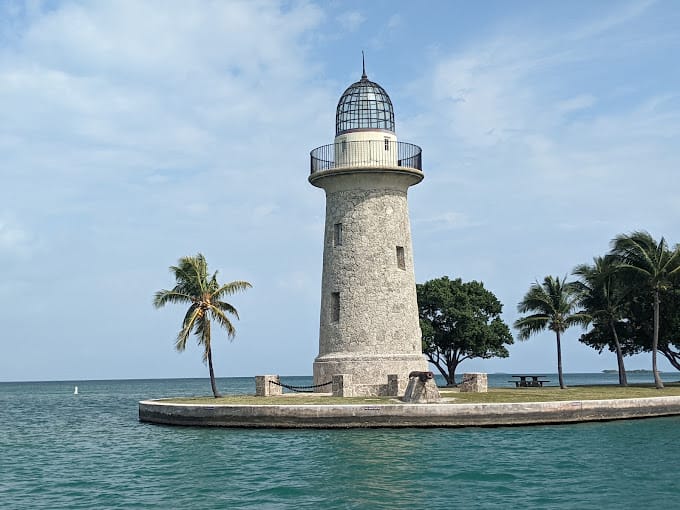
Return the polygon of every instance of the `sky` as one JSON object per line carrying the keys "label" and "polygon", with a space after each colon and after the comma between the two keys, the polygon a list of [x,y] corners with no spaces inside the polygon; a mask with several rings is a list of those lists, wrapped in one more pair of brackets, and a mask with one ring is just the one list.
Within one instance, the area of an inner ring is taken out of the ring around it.
{"label": "sky", "polygon": [[[182,256],[203,253],[222,281],[248,280],[254,288],[229,300],[241,313],[233,343],[218,331],[213,337],[216,376],[310,375],[318,344],[325,194],[308,183],[310,149],[333,142],[335,106],[344,89],[361,77],[361,51],[365,51],[367,75],[386,89],[394,105],[398,138],[422,146],[425,180],[408,192],[417,283],[442,276],[482,281],[504,304],[503,317],[509,325],[518,317],[516,306],[531,284],[547,275],[568,276],[574,267],[608,251],[612,237],[641,228],[674,244],[680,242],[680,65],[680,9],[675,1],[426,1],[124,1],[0,1],[0,374],[0,381],[207,377],[199,348],[192,342],[183,354],[173,349],[185,308],[178,306],[152,307],[153,293],[175,285],[168,268]],[[548,332],[510,346],[510,358],[464,361],[458,372],[556,372],[555,336]],[[617,367],[613,353],[599,353],[577,342],[582,330],[570,329],[562,340],[565,372],[594,372]],[[627,358],[628,369],[651,368],[650,354]],[[661,356],[660,368],[671,367]]]}

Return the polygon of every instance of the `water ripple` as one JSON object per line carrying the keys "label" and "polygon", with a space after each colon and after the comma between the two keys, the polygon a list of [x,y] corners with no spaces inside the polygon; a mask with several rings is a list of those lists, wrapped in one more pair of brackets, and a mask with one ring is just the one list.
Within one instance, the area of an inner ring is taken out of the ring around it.
{"label": "water ripple", "polygon": [[[501,509],[516,507],[555,509],[621,507],[667,508],[680,491],[680,484],[675,466],[680,455],[680,418],[672,418],[548,427],[472,429],[296,430],[255,430],[209,429],[154,426],[137,422],[137,400],[167,394],[200,394],[206,392],[205,381],[115,381],[82,383],[79,396],[72,395],[73,383],[0,384],[0,509],[73,509],[260,508],[264,509],[313,508],[334,509],[451,507]],[[235,379],[236,391],[248,391]]]}

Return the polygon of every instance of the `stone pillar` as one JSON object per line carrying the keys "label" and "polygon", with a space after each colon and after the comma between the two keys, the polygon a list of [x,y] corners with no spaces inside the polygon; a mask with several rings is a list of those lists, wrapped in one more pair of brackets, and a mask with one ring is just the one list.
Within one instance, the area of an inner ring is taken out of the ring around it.
{"label": "stone pillar", "polygon": [[488,382],[486,373],[464,373],[462,382],[460,388],[460,392],[488,392]]}
{"label": "stone pillar", "polygon": [[336,374],[332,376],[332,396],[337,397],[350,397],[354,396],[352,386],[352,378],[350,374]]}
{"label": "stone pillar", "polygon": [[407,403],[437,403],[440,399],[440,395],[438,389],[434,380],[432,372],[412,372],[409,376],[409,381],[404,396],[402,400]]}
{"label": "stone pillar", "polygon": [[260,375],[262,376],[255,376],[256,396],[269,396],[282,395],[282,388],[280,385],[280,379],[278,375]]}
{"label": "stone pillar", "polygon": [[387,377],[388,381],[387,386],[387,396],[398,396],[399,392],[399,376],[396,374],[389,374]]}

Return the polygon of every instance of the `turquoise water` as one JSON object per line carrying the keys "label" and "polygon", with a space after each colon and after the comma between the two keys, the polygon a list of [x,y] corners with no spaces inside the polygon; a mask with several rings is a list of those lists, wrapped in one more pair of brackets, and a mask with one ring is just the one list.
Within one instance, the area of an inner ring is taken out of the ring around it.
{"label": "turquoise water", "polygon": [[[680,491],[680,417],[547,427],[440,429],[336,430],[250,430],[167,427],[138,423],[137,403],[140,399],[174,395],[201,395],[209,393],[208,380],[113,381],[28,383],[0,383],[0,509],[75,509],[142,508],[146,509],[291,508],[353,509],[368,508],[580,508],[674,508]],[[231,378],[218,381],[224,393],[253,393],[253,379]],[[604,382],[607,376],[569,374],[568,383]],[[309,384],[310,378],[288,378],[291,384]],[[507,381],[507,375],[493,375],[491,383]],[[77,383],[80,395],[72,395]]]}

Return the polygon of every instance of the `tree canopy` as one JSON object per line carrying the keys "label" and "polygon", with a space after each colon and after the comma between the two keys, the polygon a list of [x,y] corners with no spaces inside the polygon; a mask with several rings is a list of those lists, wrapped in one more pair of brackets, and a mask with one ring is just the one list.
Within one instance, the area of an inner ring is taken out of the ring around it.
{"label": "tree canopy", "polygon": [[595,257],[592,264],[583,264],[576,267],[573,273],[580,279],[578,283],[582,306],[589,317],[590,330],[579,337],[581,342],[601,352],[606,349],[617,353],[620,383],[625,384],[624,356],[645,352],[652,352],[652,367],[657,388],[664,387],[657,369],[657,351],[665,356],[674,367],[680,370],[680,247],[671,248],[663,237],[658,242],[646,230],[617,235],[611,242],[611,250],[604,257]]}
{"label": "tree canopy", "polygon": [[[581,279],[575,284],[581,297],[581,304],[588,316],[588,322],[593,325],[593,331],[605,331],[612,334],[606,337],[605,343],[617,356],[619,383],[623,386],[627,386],[627,380],[624,359],[624,352],[618,335],[617,324],[621,322],[624,316],[630,290],[620,271],[615,258],[611,254],[604,257],[594,257],[592,265],[584,264],[577,266],[573,273]],[[622,325],[618,325],[619,330]]]}
{"label": "tree canopy", "polygon": [[624,274],[630,279],[631,285],[637,284],[648,289],[653,306],[652,355],[652,365],[656,388],[663,388],[663,383],[658,372],[657,361],[657,355],[659,340],[661,297],[661,293],[670,289],[680,272],[680,249],[670,250],[663,236],[658,243],[647,231],[636,231],[629,234],[621,234],[612,240],[612,256],[616,258],[620,272]]}
{"label": "tree canopy", "polygon": [[[652,351],[654,315],[654,308],[647,291],[638,289],[626,300],[622,314],[622,319],[616,322],[616,328],[623,355],[625,356]],[[660,292],[660,301],[659,326],[658,352],[662,354],[675,369],[680,370],[680,289],[675,288]],[[601,352],[605,349],[614,351],[611,330],[604,324],[594,323],[592,329],[582,335],[579,341]]]}
{"label": "tree canopy", "polygon": [[573,325],[586,325],[590,318],[580,310],[579,302],[580,296],[578,287],[572,282],[567,282],[565,276],[562,280],[558,277],[546,276],[542,284],[536,282],[532,284],[517,308],[519,313],[530,313],[515,321],[514,326],[519,332],[519,340],[525,340],[546,329],[553,331],[556,336],[559,384],[562,389],[566,388],[563,377],[561,346],[561,334]]}
{"label": "tree canopy", "polygon": [[460,278],[451,280],[446,276],[417,285],[417,292],[424,353],[446,380],[448,385],[455,385],[455,373],[458,365],[466,359],[477,358],[508,357],[509,353],[505,346],[514,343],[509,327],[501,320],[502,305],[492,292],[484,288],[483,283],[474,281],[464,283]]}
{"label": "tree canopy", "polygon": [[171,266],[170,269],[176,280],[176,286],[170,290],[160,290],[154,294],[154,307],[160,308],[169,303],[190,304],[183,320],[182,327],[176,338],[175,347],[180,352],[185,350],[188,337],[193,330],[199,345],[204,347],[203,361],[208,363],[212,391],[216,399],[219,395],[216,384],[212,360],[211,335],[211,319],[226,330],[229,340],[235,337],[235,329],[229,318],[229,314],[238,319],[238,312],[232,305],[223,300],[225,296],[250,288],[251,284],[245,281],[235,281],[225,284],[219,284],[217,280],[217,271],[210,275],[205,257],[199,252],[196,256],[181,257],[177,266]]}

